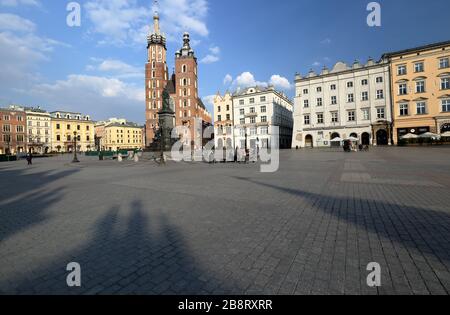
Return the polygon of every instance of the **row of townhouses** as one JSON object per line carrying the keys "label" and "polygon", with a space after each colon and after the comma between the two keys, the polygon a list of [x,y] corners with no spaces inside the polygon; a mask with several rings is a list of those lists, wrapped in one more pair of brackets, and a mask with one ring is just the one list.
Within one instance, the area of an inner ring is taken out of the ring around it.
{"label": "row of townhouses", "polygon": [[365,64],[356,61],[350,66],[342,62],[337,62],[332,69],[325,68],[319,73],[312,71],[305,75],[295,74],[295,97],[293,103],[281,92],[271,87],[266,88],[252,87],[232,94],[228,92],[223,96],[218,93],[214,100],[215,142],[216,147],[263,147],[268,145],[275,126],[279,128],[279,148],[328,147],[334,145],[341,145],[344,139],[353,139],[364,145],[397,145],[406,134],[420,135],[429,132],[439,135],[450,131],[450,42],[443,42],[406,50],[384,54],[378,62],[370,58]]}
{"label": "row of townhouses", "polygon": [[60,111],[48,112],[40,108],[27,107],[12,105],[6,108],[0,108],[0,154],[17,154],[29,152],[37,154],[44,154],[53,152],[62,153],[73,152],[76,143],[77,151],[84,152],[96,150],[142,149],[144,145],[144,128],[123,119],[111,119],[105,122],[95,122],[91,120],[90,116],[72,112]]}
{"label": "row of townhouses", "polygon": [[[256,87],[251,87],[232,94],[227,91],[223,97],[218,93],[214,99],[215,141],[216,148],[237,148],[241,149],[261,147],[266,148],[271,146],[272,136],[278,132],[278,138],[280,148],[291,148],[293,118],[292,114],[293,110],[293,104],[285,94],[270,86],[266,88]],[[278,127],[278,131],[273,128]]]}
{"label": "row of townhouses", "polygon": [[322,147],[331,146],[335,140],[355,138],[363,145],[387,145],[398,144],[405,135],[410,134],[418,136],[425,133],[430,132],[438,135],[450,131],[450,41],[384,54],[379,61],[369,60],[364,65],[356,61],[350,66],[339,61],[331,70],[324,68],[320,74],[310,71],[305,77],[297,73],[295,81],[296,90],[292,147]]}

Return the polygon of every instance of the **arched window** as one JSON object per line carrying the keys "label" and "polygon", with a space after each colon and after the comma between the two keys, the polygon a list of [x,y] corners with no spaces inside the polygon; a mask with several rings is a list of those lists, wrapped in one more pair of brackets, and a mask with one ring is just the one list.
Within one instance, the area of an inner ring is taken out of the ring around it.
{"label": "arched window", "polygon": [[182,73],[186,73],[187,71],[187,66],[186,65],[182,65]]}

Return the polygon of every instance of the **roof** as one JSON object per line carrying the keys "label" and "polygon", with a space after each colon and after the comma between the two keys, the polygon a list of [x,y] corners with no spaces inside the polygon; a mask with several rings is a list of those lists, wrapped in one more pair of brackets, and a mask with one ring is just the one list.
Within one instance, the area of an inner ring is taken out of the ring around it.
{"label": "roof", "polygon": [[138,128],[140,129],[144,127],[138,125],[138,124],[130,122],[125,123],[125,124],[117,122],[115,123],[109,124],[105,127],[121,127],[134,128]]}
{"label": "roof", "polygon": [[447,47],[445,46],[450,46],[450,41],[446,41],[442,42],[439,42],[435,43],[408,49],[396,51],[394,52],[390,52],[383,54],[383,58],[387,58],[406,54],[415,52],[424,51],[440,48]]}

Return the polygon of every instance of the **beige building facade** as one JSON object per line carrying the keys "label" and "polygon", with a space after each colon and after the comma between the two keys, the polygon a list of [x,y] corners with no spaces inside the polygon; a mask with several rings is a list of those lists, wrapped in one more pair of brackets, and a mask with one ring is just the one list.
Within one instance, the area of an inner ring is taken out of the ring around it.
{"label": "beige building facade", "polygon": [[104,136],[100,142],[102,150],[108,151],[129,150],[143,149],[145,146],[143,134],[143,127],[138,125],[134,123],[123,121],[119,121],[106,124],[104,128]]}
{"label": "beige building facade", "polygon": [[64,153],[73,152],[75,145],[75,138],[77,151],[82,152],[92,151],[95,150],[95,126],[89,115],[84,115],[80,113],[76,113],[60,111],[50,112],[51,118],[51,125],[52,135],[51,140],[53,152]]}
{"label": "beige building facade", "polygon": [[386,54],[382,57],[390,60],[391,83],[391,91],[393,103],[394,129],[394,141],[397,145],[405,134],[420,135],[427,132],[439,134],[450,131],[450,41],[448,41]]}
{"label": "beige building facade", "polygon": [[213,101],[214,105],[214,121],[215,143],[215,148],[234,148],[233,123],[233,98],[231,93],[227,92],[222,96],[218,92]]}

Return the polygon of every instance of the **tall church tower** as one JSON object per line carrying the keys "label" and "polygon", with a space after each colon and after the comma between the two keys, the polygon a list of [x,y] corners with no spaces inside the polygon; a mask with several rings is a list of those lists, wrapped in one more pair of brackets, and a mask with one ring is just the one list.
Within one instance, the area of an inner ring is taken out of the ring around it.
{"label": "tall church tower", "polygon": [[167,84],[168,80],[166,37],[160,32],[159,19],[158,11],[155,11],[153,18],[153,32],[149,34],[147,40],[148,60],[145,67],[146,101],[146,146],[148,146],[152,143],[155,136],[155,131],[158,127],[158,112],[162,107],[162,93]]}
{"label": "tall church tower", "polygon": [[188,33],[184,33],[183,38],[183,46],[175,55],[175,75],[176,81],[175,108],[177,123],[178,126],[185,126],[190,127],[192,136],[194,131],[193,129],[194,125],[193,118],[198,117],[199,102],[198,93],[198,72],[197,58],[196,58],[193,50],[190,45],[190,37]]}

